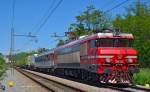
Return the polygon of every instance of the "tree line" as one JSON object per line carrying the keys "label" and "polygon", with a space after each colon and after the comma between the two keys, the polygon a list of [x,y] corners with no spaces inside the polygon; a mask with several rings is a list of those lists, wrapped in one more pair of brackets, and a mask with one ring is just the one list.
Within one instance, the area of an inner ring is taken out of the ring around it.
{"label": "tree line", "polygon": [[138,53],[138,60],[142,65],[142,67],[150,67],[150,9],[148,5],[140,2],[135,3],[133,6],[131,6],[126,8],[127,11],[125,15],[124,16],[118,15],[114,21],[113,22],[114,27],[120,28],[122,31],[123,32],[132,33],[135,37],[134,47],[137,49]]}

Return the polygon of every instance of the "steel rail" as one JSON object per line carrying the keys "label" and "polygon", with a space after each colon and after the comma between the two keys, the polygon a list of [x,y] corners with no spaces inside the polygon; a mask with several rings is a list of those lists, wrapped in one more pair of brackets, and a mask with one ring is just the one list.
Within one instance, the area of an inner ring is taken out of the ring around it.
{"label": "steel rail", "polygon": [[[34,73],[28,72],[28,70],[20,69],[21,68],[16,68],[16,69],[25,75],[41,85],[50,90],[53,92],[57,92],[55,91],[59,92],[60,90],[64,90],[64,89],[66,90],[62,92],[65,92],[69,90],[70,90],[69,92],[83,92],[87,92],[87,89],[82,89],[75,87],[73,87],[70,85],[65,84],[67,85],[63,84],[65,83],[60,83],[58,81],[50,80],[50,79]],[[147,88],[135,86],[131,86],[123,87],[116,86],[102,85],[104,84],[97,85],[94,83],[91,85],[89,86],[93,86],[93,88],[95,87],[97,89],[96,87],[102,87],[108,89],[106,88],[113,90],[125,92],[136,92],[134,91],[140,92],[138,91],[145,92],[150,92],[150,88]],[[40,82],[39,81],[40,77],[41,79],[42,80],[47,82],[47,84],[51,84],[51,83],[54,85],[55,85],[55,88],[53,88],[47,85],[48,86],[44,86],[46,85]],[[59,83],[59,86],[57,88],[56,87]],[[57,84],[54,84],[52,83],[56,83]],[[38,80],[36,79],[39,78]],[[85,84],[87,83],[82,83]],[[89,85],[88,83],[87,85]]]}
{"label": "steel rail", "polygon": [[16,68],[15,69],[17,70],[21,73],[28,77],[29,78],[40,84],[42,86],[53,92],[84,92],[84,90],[72,87],[58,82],[53,80],[51,80],[37,74],[34,74],[30,72],[28,72],[22,69]]}

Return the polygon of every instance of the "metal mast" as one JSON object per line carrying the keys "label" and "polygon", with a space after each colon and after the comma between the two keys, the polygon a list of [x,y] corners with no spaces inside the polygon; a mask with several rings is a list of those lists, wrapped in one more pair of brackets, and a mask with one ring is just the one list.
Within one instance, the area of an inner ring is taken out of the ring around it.
{"label": "metal mast", "polygon": [[14,35],[13,37],[14,33],[14,22],[15,14],[14,16],[15,4],[15,0],[13,0],[12,5],[12,14],[11,27],[11,42],[10,46],[11,44],[10,51],[10,55],[9,59],[11,63],[14,61],[13,55],[14,49]]}

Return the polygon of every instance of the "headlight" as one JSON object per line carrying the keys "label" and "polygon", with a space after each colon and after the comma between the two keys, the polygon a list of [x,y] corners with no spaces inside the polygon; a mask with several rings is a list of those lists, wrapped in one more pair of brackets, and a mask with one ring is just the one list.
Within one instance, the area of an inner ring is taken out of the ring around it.
{"label": "headlight", "polygon": [[106,63],[110,63],[110,58],[106,58]]}
{"label": "headlight", "polygon": [[128,63],[132,63],[134,61],[132,59],[128,59]]}

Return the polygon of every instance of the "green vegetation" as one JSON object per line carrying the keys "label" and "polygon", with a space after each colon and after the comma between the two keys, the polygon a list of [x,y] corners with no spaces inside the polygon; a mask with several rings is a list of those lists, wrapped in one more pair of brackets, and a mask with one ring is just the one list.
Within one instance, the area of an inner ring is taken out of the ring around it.
{"label": "green vegetation", "polygon": [[27,59],[28,55],[28,53],[24,52],[22,52],[17,54],[16,53],[15,58],[16,64],[20,66],[27,65],[28,63]]}
{"label": "green vegetation", "polygon": [[[71,38],[75,39],[80,37],[80,36],[92,34],[93,32],[98,31],[105,29],[106,29],[110,28],[109,29],[113,28],[112,21],[111,21],[109,16],[107,15],[102,11],[98,9],[95,9],[94,6],[88,6],[86,10],[81,13],[80,15],[76,16],[75,15],[76,22],[71,24],[70,25],[68,29],[69,29],[69,32],[71,32],[71,37],[69,34],[68,38],[71,39],[69,38],[73,39]],[[58,44],[56,45],[59,46],[60,46],[64,44],[66,42],[62,40],[59,40]]]}
{"label": "green vegetation", "polygon": [[40,48],[36,51],[33,51],[27,54],[31,55],[37,53],[35,54],[40,54],[48,51],[50,50],[46,48]]}
{"label": "green vegetation", "polygon": [[22,52],[18,53],[15,55],[15,59],[16,65],[22,66],[27,65],[31,63],[29,59],[31,59],[30,55],[31,56],[35,54],[40,54],[48,51],[50,49],[44,48],[40,48],[36,51],[28,52]]}
{"label": "green vegetation", "polygon": [[150,86],[150,72],[149,74],[150,70],[150,69],[142,69],[141,68],[140,73],[134,75],[134,82],[137,84],[142,85],[149,84]]}
{"label": "green vegetation", "polygon": [[59,40],[59,44],[58,42],[57,46],[58,47],[65,44],[64,40]]}
{"label": "green vegetation", "polygon": [[127,14],[124,16],[119,16],[115,19],[113,23],[115,27],[120,28],[122,32],[132,33],[135,37],[135,41],[134,48],[136,48],[138,52],[139,58],[138,56],[138,61],[142,64],[140,64],[141,66],[139,67],[150,67],[150,8],[145,4],[143,4],[139,2],[137,2],[133,7],[129,7],[127,10]]}
{"label": "green vegetation", "polygon": [[102,13],[104,12],[98,9],[95,9],[94,6],[88,6],[86,10],[82,13],[74,18],[76,18],[76,23],[71,24],[69,28],[70,31],[74,32],[76,37],[78,37],[86,34],[90,34],[94,31],[96,30],[100,30],[110,28],[112,28],[112,24],[109,17],[104,13]]}
{"label": "green vegetation", "polygon": [[6,64],[3,58],[2,54],[0,54],[0,78],[3,74],[3,72],[4,74],[7,68]]}

